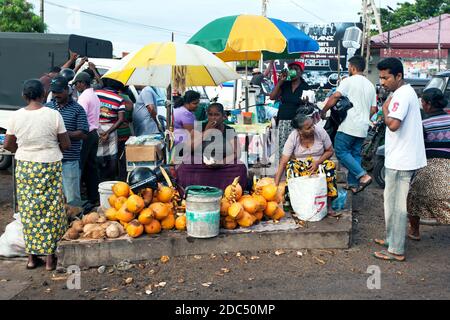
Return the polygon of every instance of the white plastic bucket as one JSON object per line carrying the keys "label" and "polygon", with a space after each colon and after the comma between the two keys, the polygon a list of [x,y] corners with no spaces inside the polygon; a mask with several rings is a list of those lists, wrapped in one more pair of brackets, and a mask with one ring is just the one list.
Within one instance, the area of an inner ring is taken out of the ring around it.
{"label": "white plastic bucket", "polygon": [[100,206],[106,209],[110,208],[111,207],[109,203],[108,199],[112,194],[113,196],[112,186],[118,182],[119,181],[106,181],[99,184],[99,188],[98,188],[100,199]]}
{"label": "white plastic bucket", "polygon": [[213,187],[199,186],[189,186],[186,190],[186,224],[188,236],[196,238],[211,238],[216,236],[219,234],[220,220],[220,203],[222,196],[222,190]]}

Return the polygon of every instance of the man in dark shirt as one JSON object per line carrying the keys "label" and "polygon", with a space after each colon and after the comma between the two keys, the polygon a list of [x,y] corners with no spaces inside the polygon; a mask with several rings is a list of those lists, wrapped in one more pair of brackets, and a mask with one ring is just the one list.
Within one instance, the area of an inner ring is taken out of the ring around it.
{"label": "man in dark shirt", "polygon": [[64,122],[67,131],[71,140],[71,148],[63,152],[62,168],[63,184],[63,190],[68,204],[76,206],[81,206],[80,185],[80,168],[79,164],[81,152],[82,140],[87,139],[87,135],[89,128],[87,117],[83,107],[73,100],[69,94],[69,89],[67,80],[63,76],[58,76],[53,79],[50,84],[50,92],[52,92],[53,100],[45,105],[48,107],[54,109],[60,112]]}

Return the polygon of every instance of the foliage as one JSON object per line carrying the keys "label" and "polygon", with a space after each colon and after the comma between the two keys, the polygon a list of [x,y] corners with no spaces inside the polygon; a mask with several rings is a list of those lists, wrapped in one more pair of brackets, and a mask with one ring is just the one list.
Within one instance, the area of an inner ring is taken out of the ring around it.
{"label": "foliage", "polygon": [[46,24],[42,22],[41,18],[37,15],[33,13],[33,5],[24,0],[0,0],[0,32],[36,32],[41,33],[45,32],[47,28]]}
{"label": "foliage", "polygon": [[399,4],[398,8],[393,12],[385,8],[381,8],[380,12],[383,31],[386,31],[395,29],[437,16],[446,13],[450,13],[450,0],[416,0],[415,3],[411,3],[407,2]]}
{"label": "foliage", "polygon": [[[259,62],[257,61],[250,61],[250,59],[247,63],[247,67],[250,69],[253,68],[257,68],[259,64]],[[238,61],[237,64],[237,68],[244,68],[245,70],[246,63],[245,61]]]}

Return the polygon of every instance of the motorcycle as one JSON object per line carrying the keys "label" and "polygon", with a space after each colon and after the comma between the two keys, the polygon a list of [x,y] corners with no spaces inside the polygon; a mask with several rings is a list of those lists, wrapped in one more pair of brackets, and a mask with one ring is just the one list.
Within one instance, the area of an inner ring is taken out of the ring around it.
{"label": "motorcycle", "polygon": [[380,146],[384,145],[384,140],[386,127],[384,122],[382,119],[375,122],[373,126],[369,130],[368,134],[363,144],[361,154],[362,158],[361,162],[364,169],[371,172],[374,168],[376,163],[376,159],[377,151]]}
{"label": "motorcycle", "polygon": [[378,184],[380,187],[384,188],[385,186],[385,146],[383,145],[379,147],[378,146],[376,153],[375,165],[373,171],[373,175],[375,180]]}

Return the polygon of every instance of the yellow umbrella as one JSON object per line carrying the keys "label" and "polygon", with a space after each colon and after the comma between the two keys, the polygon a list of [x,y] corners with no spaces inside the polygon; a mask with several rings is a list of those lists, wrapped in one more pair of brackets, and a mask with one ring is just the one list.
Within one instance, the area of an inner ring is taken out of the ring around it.
{"label": "yellow umbrella", "polygon": [[[224,62],[206,49],[196,45],[171,42],[164,43],[151,43],[123,58],[117,66],[109,70],[103,77],[116,80],[126,85],[134,85],[164,87],[171,85],[172,90],[179,89],[182,91],[189,86],[216,86],[224,82],[241,78],[236,72]],[[169,131],[173,131],[173,98],[172,100],[171,107],[167,109],[167,119]],[[169,132],[167,135],[168,156],[167,161],[170,161],[169,153],[173,146],[173,139]]]}
{"label": "yellow umbrella", "polygon": [[148,85],[160,87],[166,87],[178,80],[182,86],[216,86],[224,82],[240,78],[240,76],[230,67],[220,59],[205,49],[196,45],[169,42],[165,43],[151,43],[123,58],[120,63],[105,74],[104,77],[113,79],[121,82],[126,85]]}

